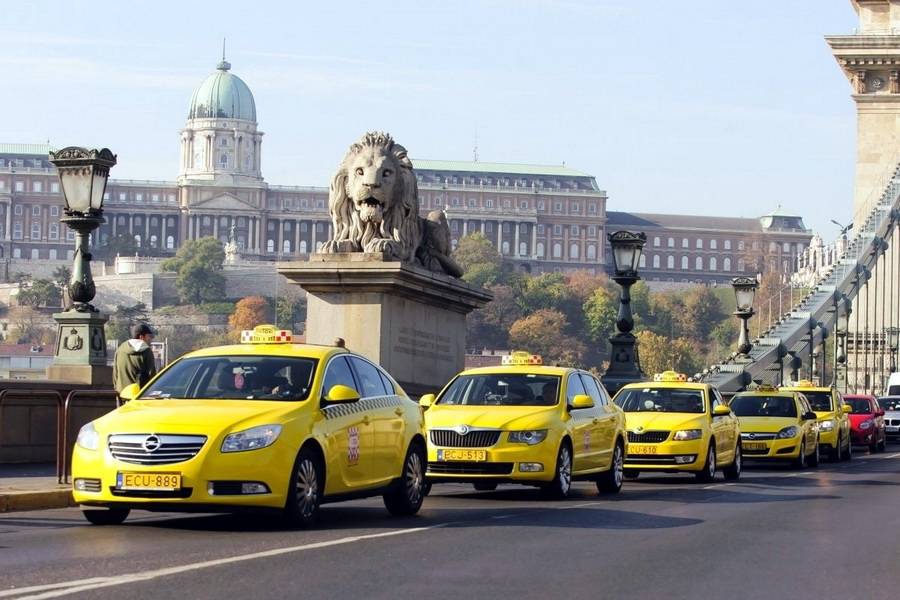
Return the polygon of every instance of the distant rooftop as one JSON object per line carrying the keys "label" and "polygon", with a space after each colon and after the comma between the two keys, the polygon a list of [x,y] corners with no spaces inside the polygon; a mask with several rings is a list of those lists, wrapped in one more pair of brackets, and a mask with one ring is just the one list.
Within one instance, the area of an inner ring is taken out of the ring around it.
{"label": "distant rooftop", "polygon": [[607,228],[611,230],[616,227],[649,228],[665,228],[703,230],[721,230],[745,232],[757,232],[777,230],[784,231],[807,232],[801,218],[773,213],[760,218],[751,218],[665,214],[635,213],[612,211],[607,211]]}
{"label": "distant rooftop", "polygon": [[48,144],[11,143],[0,143],[0,154],[40,155],[44,157],[48,156],[49,151],[55,149],[52,145]]}
{"label": "distant rooftop", "polygon": [[562,165],[540,165],[488,162],[412,159],[414,168],[420,170],[447,171],[470,173],[496,173],[539,176],[576,177],[592,177],[591,175]]}

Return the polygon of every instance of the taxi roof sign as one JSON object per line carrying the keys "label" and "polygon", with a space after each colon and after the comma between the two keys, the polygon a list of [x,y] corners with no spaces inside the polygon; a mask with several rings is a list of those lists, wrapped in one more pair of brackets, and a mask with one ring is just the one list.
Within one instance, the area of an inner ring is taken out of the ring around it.
{"label": "taxi roof sign", "polygon": [[687,382],[687,375],[670,370],[662,373],[656,374],[654,377],[654,381],[659,382]]}
{"label": "taxi roof sign", "polygon": [[241,343],[250,344],[269,344],[292,343],[293,332],[289,330],[276,329],[273,325],[260,325],[251,330],[243,330],[241,334]]}
{"label": "taxi roof sign", "polygon": [[543,365],[542,356],[532,354],[522,351],[516,351],[509,355],[504,355],[502,358],[502,365],[507,366],[518,366]]}

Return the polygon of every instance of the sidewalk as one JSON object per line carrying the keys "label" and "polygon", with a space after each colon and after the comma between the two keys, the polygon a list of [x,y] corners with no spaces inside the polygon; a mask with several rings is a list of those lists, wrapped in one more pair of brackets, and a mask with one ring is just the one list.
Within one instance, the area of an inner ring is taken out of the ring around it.
{"label": "sidewalk", "polygon": [[74,506],[71,495],[71,485],[61,485],[57,483],[55,464],[49,464],[0,465],[0,513],[4,512],[34,510]]}

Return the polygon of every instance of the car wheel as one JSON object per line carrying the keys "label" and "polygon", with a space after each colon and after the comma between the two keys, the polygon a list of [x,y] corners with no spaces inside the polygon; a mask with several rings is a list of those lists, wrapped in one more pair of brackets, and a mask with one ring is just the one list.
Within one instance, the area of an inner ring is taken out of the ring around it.
{"label": "car wheel", "polygon": [[497,489],[497,484],[492,481],[477,481],[471,485],[478,492],[492,492]]}
{"label": "car wheel", "polygon": [[564,442],[559,448],[554,477],[552,481],[542,486],[542,490],[545,496],[551,499],[561,500],[567,497],[571,488],[572,468],[572,455],[568,444]]}
{"label": "car wheel", "polygon": [[427,481],[423,484],[422,493],[425,497],[429,496],[432,490],[432,483],[426,480]]}
{"label": "car wheel", "polygon": [[741,445],[738,443],[735,449],[734,459],[731,465],[730,465],[723,470],[725,479],[731,481],[735,481],[740,478],[742,470],[742,454]]}
{"label": "car wheel", "polygon": [[805,443],[801,441],[800,450],[797,458],[793,460],[793,467],[797,469],[804,470],[807,466],[807,460]]}
{"label": "car wheel", "polygon": [[288,495],[283,514],[285,520],[290,526],[304,528],[312,526],[318,519],[320,505],[324,488],[324,468],[317,453],[305,447],[298,455],[291,476],[291,484],[288,491]]}
{"label": "car wheel", "polygon": [[873,441],[869,446],[868,449],[870,454],[874,454],[878,452],[879,450],[879,444],[877,441]]}
{"label": "car wheel", "polygon": [[420,509],[424,499],[423,489],[425,484],[425,469],[426,457],[424,448],[419,443],[412,443],[407,452],[402,473],[400,479],[388,493],[384,494],[383,499],[386,508],[393,516],[408,516],[416,514]]}
{"label": "car wheel", "polygon": [[829,448],[830,460],[832,462],[837,462],[841,460],[843,439],[839,436],[836,442],[835,447]]}
{"label": "car wheel", "polygon": [[130,509],[124,508],[112,508],[108,509],[88,509],[82,511],[85,519],[94,525],[117,525],[123,523],[130,513]]}
{"label": "car wheel", "polygon": [[847,439],[846,449],[842,452],[841,460],[848,461],[852,459],[852,443],[849,435]]}
{"label": "car wheel", "polygon": [[814,450],[811,454],[809,460],[808,458],[808,463],[810,467],[818,467],[820,463],[820,448],[817,440],[814,446]]}
{"label": "car wheel", "polygon": [[614,449],[612,460],[609,470],[600,475],[596,483],[598,492],[605,493],[617,493],[621,490],[624,479],[624,450],[621,442],[617,442]]}
{"label": "car wheel", "polygon": [[633,469],[625,469],[623,474],[626,479],[637,480],[640,475],[640,471]]}
{"label": "car wheel", "polygon": [[886,448],[886,438],[882,437],[881,441],[878,443],[877,448],[878,452],[884,452]]}
{"label": "car wheel", "polygon": [[696,477],[699,482],[710,482],[715,479],[716,469],[716,459],[714,442],[711,442],[708,449],[707,458],[702,470],[696,474]]}

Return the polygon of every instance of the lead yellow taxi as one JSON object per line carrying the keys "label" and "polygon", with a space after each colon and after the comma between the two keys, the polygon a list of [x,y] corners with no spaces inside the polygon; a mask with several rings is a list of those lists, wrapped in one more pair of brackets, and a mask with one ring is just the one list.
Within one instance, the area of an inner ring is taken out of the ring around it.
{"label": "lead yellow taxi", "polygon": [[817,418],[804,395],[798,392],[782,390],[769,386],[761,386],[754,390],[737,393],[728,404],[740,422],[743,455],[747,458],[767,460],[789,460],[799,469],[819,466],[819,447]]}
{"label": "lead yellow taxi", "polygon": [[73,495],[92,524],[118,524],[126,519],[131,509],[175,511],[233,511],[244,509],[279,511],[292,526],[310,526],[317,518],[320,503],[351,497],[382,495],[387,509],[395,515],[414,515],[422,505],[426,450],[422,411],[387,372],[363,357],[339,347],[293,344],[291,333],[266,325],[243,333],[241,344],[202,349],[182,356],[141,389],[133,384],[120,394],[128,403],[81,428],[72,457]]}
{"label": "lead yellow taxi", "polygon": [[473,369],[460,373],[437,395],[424,395],[419,401],[426,410],[425,417],[428,436],[428,479],[431,483],[452,481],[473,483],[476,490],[490,490],[505,482],[539,486],[551,498],[563,498],[568,495],[573,479],[594,480],[599,491],[615,493],[620,490],[623,480],[623,466],[627,445],[623,413],[613,405],[594,375],[574,368],[543,366],[539,356],[517,352],[505,358],[502,366]]}
{"label": "lead yellow taxi", "polygon": [[625,412],[629,443],[625,466],[625,477],[637,478],[641,471],[694,472],[699,481],[707,482],[713,480],[718,469],[722,468],[726,479],[739,480],[742,467],[741,439],[738,421],[716,388],[708,384],[688,382],[685,375],[669,371],[654,377],[654,381],[629,384],[621,388],[613,400]]}
{"label": "lead yellow taxi", "polygon": [[852,442],[850,432],[850,423],[849,414],[852,408],[843,402],[842,396],[835,388],[820,386],[808,380],[802,380],[792,385],[782,386],[781,390],[801,392],[805,397],[818,418],[819,444],[823,445],[829,456],[831,461],[850,460],[852,456]]}

